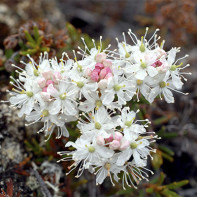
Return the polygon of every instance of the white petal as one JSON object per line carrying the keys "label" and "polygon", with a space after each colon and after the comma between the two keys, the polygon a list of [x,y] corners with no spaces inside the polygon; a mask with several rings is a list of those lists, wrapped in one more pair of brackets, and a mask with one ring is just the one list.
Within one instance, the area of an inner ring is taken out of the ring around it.
{"label": "white petal", "polygon": [[147,75],[147,73],[145,69],[138,71],[135,76],[137,78],[135,79],[144,80]]}
{"label": "white petal", "polygon": [[167,103],[174,103],[174,98],[172,93],[169,89],[165,88],[163,90],[163,94],[165,99]]}
{"label": "white petal", "polygon": [[15,96],[14,96],[9,99],[10,103],[16,105],[20,103],[22,103],[27,99],[27,95],[25,94],[19,94]]}
{"label": "white petal", "polygon": [[49,111],[50,114],[55,115],[53,114],[58,114],[60,112],[61,108],[61,100],[59,99],[55,100],[51,105]]}
{"label": "white petal", "polygon": [[113,91],[111,91],[109,92],[104,95],[102,103],[105,105],[107,105],[111,104],[114,99],[114,95]]}
{"label": "white petal", "polygon": [[155,86],[157,87],[152,88],[149,95],[148,100],[151,104],[154,100],[156,96],[160,94],[160,90],[159,86]]}

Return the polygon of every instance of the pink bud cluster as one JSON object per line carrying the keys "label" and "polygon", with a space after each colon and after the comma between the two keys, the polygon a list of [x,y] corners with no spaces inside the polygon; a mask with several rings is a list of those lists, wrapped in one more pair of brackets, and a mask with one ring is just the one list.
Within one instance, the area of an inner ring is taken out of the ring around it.
{"label": "pink bud cluster", "polygon": [[113,76],[111,68],[112,66],[112,61],[108,59],[105,58],[107,57],[105,53],[98,53],[95,58],[96,60],[95,68],[92,71],[89,67],[86,71],[87,75],[88,76],[90,77],[92,81],[97,82],[98,82],[105,79],[106,81],[109,78]]}

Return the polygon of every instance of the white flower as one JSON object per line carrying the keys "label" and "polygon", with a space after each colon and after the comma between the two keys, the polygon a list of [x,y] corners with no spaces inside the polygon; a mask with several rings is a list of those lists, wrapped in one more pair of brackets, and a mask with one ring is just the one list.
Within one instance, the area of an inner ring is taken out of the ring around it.
{"label": "white flower", "polygon": [[[13,92],[11,92],[12,95],[10,99],[9,100],[11,104],[17,106],[15,107],[21,108],[21,109],[18,115],[19,115],[20,118],[23,114],[28,114],[33,110],[35,102],[39,99],[39,95],[38,93],[40,89],[37,84],[30,80],[26,81],[24,85],[18,81],[15,80],[16,84],[17,85],[13,85],[18,89],[12,88]],[[14,84],[13,82],[12,84]]]}
{"label": "white flower", "polygon": [[49,113],[51,106],[47,105],[42,106],[38,106],[37,103],[34,107],[35,111],[33,111],[28,115],[26,116],[26,120],[31,123],[25,125],[30,125],[35,123],[38,122],[43,122],[44,124],[44,125],[37,133],[45,131],[45,135],[51,135],[53,130],[54,130],[55,126],[59,127],[58,129],[58,133],[59,133],[57,138],[61,137],[61,135],[68,137],[68,132],[65,126],[65,122],[61,119],[61,116],[53,115]]}
{"label": "white flower", "polygon": [[137,188],[137,186],[142,179],[144,179],[148,181],[148,178],[149,176],[147,172],[151,172],[149,173],[154,174],[151,170],[149,170],[143,166],[146,166],[147,164],[146,160],[142,160],[145,162],[141,164],[143,165],[136,165],[134,161],[130,162],[128,162],[124,165],[123,172],[122,183],[123,189],[127,189],[125,187],[125,182],[129,187],[133,186],[136,190]]}
{"label": "white flower", "polygon": [[124,132],[124,137],[128,142],[129,140],[129,147],[125,150],[123,150],[120,154],[119,152],[119,156],[117,160],[117,165],[118,165],[122,166],[132,155],[134,159],[134,160],[137,165],[141,165],[141,164],[145,158],[145,160],[147,159],[147,155],[150,155],[150,147],[149,149],[150,142],[147,140],[143,138],[141,140],[139,137],[139,133],[137,136],[136,132],[134,136],[134,133],[132,131],[128,131],[128,130]]}
{"label": "white flower", "polygon": [[106,109],[102,106],[103,107],[99,107],[99,109],[95,112],[93,111],[90,117],[85,116],[89,121],[90,122],[86,123],[83,121],[84,122],[80,122],[79,121],[78,126],[81,131],[87,138],[91,139],[95,137],[96,135],[101,134],[104,136],[102,137],[109,137],[109,136],[112,131],[116,126],[116,123],[113,122],[113,120],[108,113]]}
{"label": "white flower", "polygon": [[76,87],[77,91],[78,89],[79,95],[79,99],[83,98],[82,97],[82,95],[88,100],[93,100],[90,95],[91,93],[96,91],[98,87],[98,84],[94,82],[94,83],[82,76],[81,77],[78,71],[77,72],[71,73],[70,78],[72,79],[73,83]]}
{"label": "white flower", "polygon": [[53,114],[57,114],[60,112],[64,113],[66,115],[72,115],[72,116],[77,114],[76,103],[76,97],[77,91],[76,86],[68,82],[60,82],[57,87],[57,89],[51,84],[48,86],[47,91],[52,97],[56,100],[51,103],[51,108],[50,113]]}
{"label": "white flower", "polygon": [[154,80],[153,78],[152,81],[155,84],[151,86],[153,87],[152,88],[149,95],[148,100],[151,104],[154,101],[155,97],[159,95],[162,100],[161,94],[163,94],[164,98],[165,99],[167,103],[174,103],[174,98],[172,93],[171,90],[174,90],[172,86],[172,84],[170,80],[169,79],[169,75],[167,74],[163,77],[161,76]]}
{"label": "white flower", "polygon": [[96,184],[99,185],[97,184],[102,184],[105,178],[108,177],[109,177],[112,184],[114,187],[114,183],[112,177],[112,173],[114,176],[113,175],[114,180],[118,182],[119,179],[118,174],[122,169],[121,167],[116,165],[116,163],[117,157],[115,156],[113,157],[109,158],[111,159],[106,159],[100,162],[98,162],[95,168],[98,168],[95,174],[96,174]]}
{"label": "white flower", "polygon": [[131,85],[131,82],[125,78],[123,77],[115,76],[113,77],[112,77],[108,80],[108,84],[107,88],[104,92],[103,95],[103,99],[102,101],[104,105],[110,106],[110,105],[114,100],[116,94],[118,98],[117,104],[118,103],[120,105],[125,105],[127,101],[131,99],[134,93],[133,93]]}

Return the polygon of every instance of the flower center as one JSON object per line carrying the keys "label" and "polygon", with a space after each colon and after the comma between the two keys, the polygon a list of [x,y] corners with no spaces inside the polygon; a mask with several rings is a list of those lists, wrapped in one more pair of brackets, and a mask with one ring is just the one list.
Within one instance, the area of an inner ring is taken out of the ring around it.
{"label": "flower center", "polygon": [[136,80],[137,85],[142,85],[143,81],[144,80],[138,80],[140,79]]}
{"label": "flower center", "polygon": [[26,94],[28,97],[32,97],[33,96],[33,92],[29,91],[27,91]]}
{"label": "flower center", "polygon": [[89,152],[93,153],[95,150],[96,149],[92,146],[89,146],[88,149]]}
{"label": "flower center", "polygon": [[42,116],[43,117],[47,117],[49,114],[48,110],[43,110],[42,113],[41,117]]}
{"label": "flower center", "polygon": [[65,100],[66,98],[66,93],[63,93],[59,96],[61,100]]}
{"label": "flower center", "polygon": [[96,107],[101,107],[102,105],[102,101],[101,100],[97,100],[96,103]]}
{"label": "flower center", "polygon": [[125,124],[128,128],[129,127],[132,125],[132,120],[130,121],[126,121]]}
{"label": "flower center", "polygon": [[166,87],[166,83],[163,81],[159,83],[160,87],[162,88]]}
{"label": "flower center", "polygon": [[122,88],[126,86],[124,85],[122,86],[118,85],[114,85],[113,89],[115,90],[113,91],[118,91]]}
{"label": "flower center", "polygon": [[134,142],[130,144],[130,148],[132,149],[136,149],[138,145],[138,144]]}
{"label": "flower center", "polygon": [[98,130],[102,129],[101,128],[101,124],[99,122],[95,122],[95,128]]}
{"label": "flower center", "polygon": [[146,63],[141,61],[141,68],[143,69],[147,68],[147,64]]}
{"label": "flower center", "polygon": [[111,166],[111,164],[109,163],[107,163],[103,166],[108,170],[110,170]]}
{"label": "flower center", "polygon": [[33,72],[35,76],[39,76],[39,71],[36,69],[35,68]]}
{"label": "flower center", "polygon": [[77,82],[77,86],[80,88],[82,88],[84,85],[84,83],[82,82]]}

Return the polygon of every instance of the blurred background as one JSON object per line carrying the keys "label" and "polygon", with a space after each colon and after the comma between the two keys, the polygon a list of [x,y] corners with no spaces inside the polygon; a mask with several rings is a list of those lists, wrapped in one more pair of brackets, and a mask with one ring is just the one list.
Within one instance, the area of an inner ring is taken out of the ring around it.
{"label": "blurred background", "polygon": [[[127,32],[130,27],[139,37],[144,34],[146,28],[148,25],[150,36],[156,28],[160,28],[160,36],[166,41],[164,49],[168,50],[172,47],[181,47],[179,58],[189,53],[189,57],[182,62],[191,64],[187,71],[192,73],[184,87],[183,92],[189,92],[189,96],[175,95],[175,104],[167,104],[160,100],[149,106],[145,104],[140,105],[142,118],[147,117],[152,121],[152,130],[156,131],[162,138],[155,146],[159,150],[153,155],[154,160],[148,164],[156,174],[150,178],[151,183],[145,182],[141,183],[138,190],[132,189],[122,190],[121,184],[113,188],[107,180],[102,186],[96,187],[94,177],[90,176],[88,172],[78,180],[74,178],[74,172],[66,178],[65,173],[69,164],[57,164],[56,162],[59,158],[56,152],[64,149],[67,139],[56,140],[54,135],[47,143],[44,143],[44,136],[36,134],[39,125],[24,127],[25,121],[17,117],[17,110],[10,109],[6,103],[0,103],[0,187],[3,191],[11,196],[92,196],[129,196],[134,197],[139,196],[169,196],[197,197],[197,191],[197,76],[196,64],[197,60],[197,0],[0,0],[0,99],[6,100],[8,98],[6,90],[11,89],[9,82],[9,76],[17,77],[15,70],[11,65],[13,63],[21,67],[20,60],[27,61],[26,55],[30,54],[34,59],[38,59],[40,53],[48,50],[50,57],[56,56],[61,57],[62,51],[66,51],[72,56],[72,50],[82,45],[80,39],[81,35],[87,39],[88,47],[92,45],[91,38],[98,39],[102,35],[104,44],[112,43],[112,48],[116,48],[115,37],[122,39],[122,32]],[[76,138],[75,125],[69,125],[71,132],[71,138]],[[170,194],[164,192],[162,188],[172,190]],[[179,181],[179,185],[171,184]],[[132,44],[128,37],[127,42]]]}

